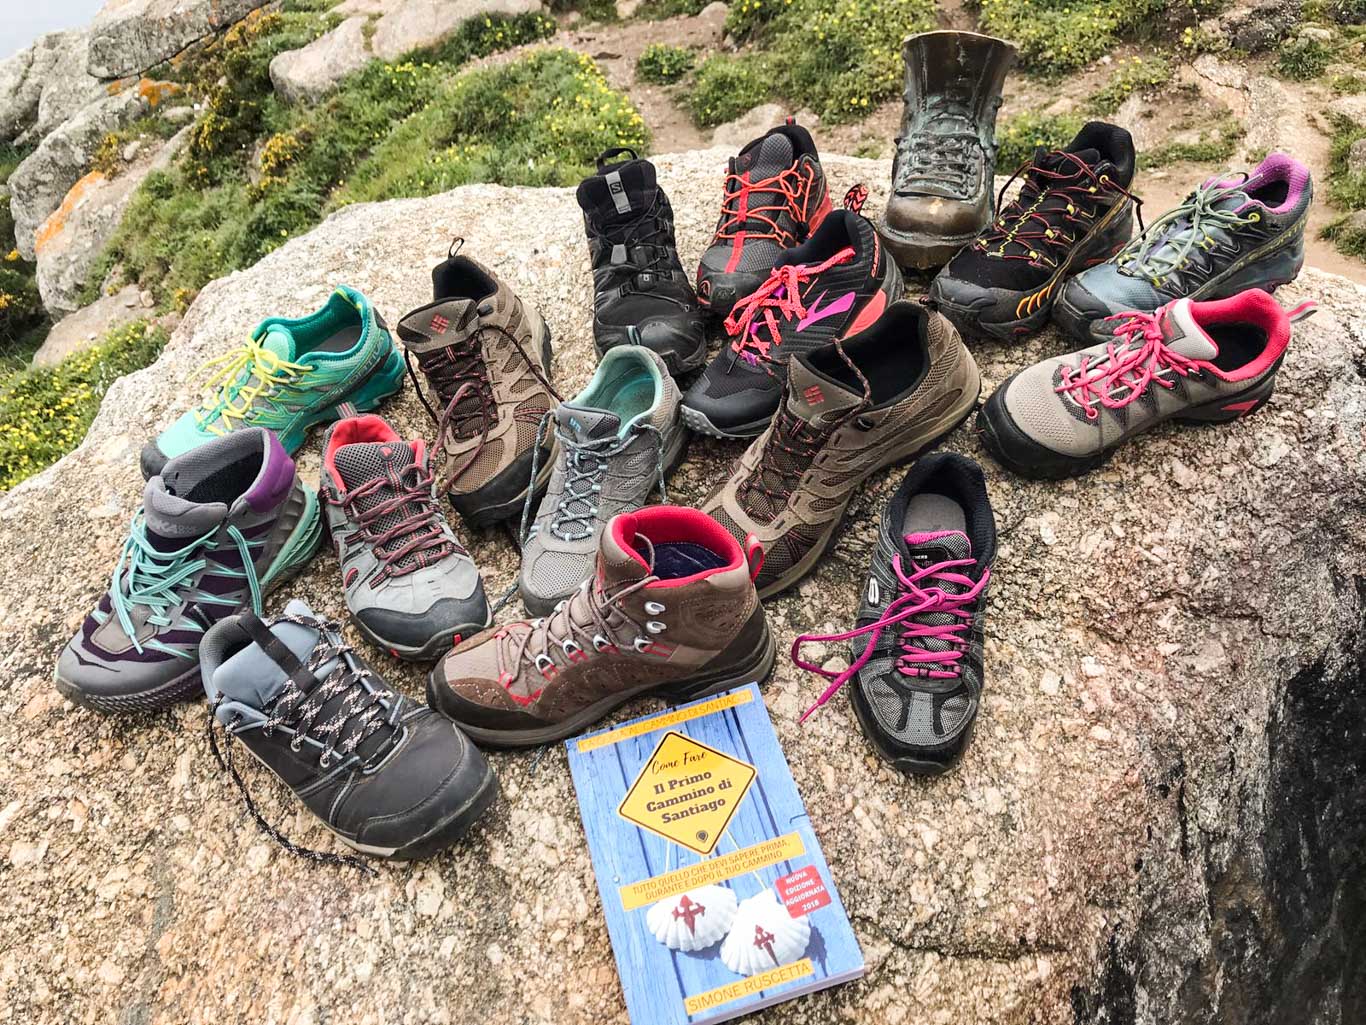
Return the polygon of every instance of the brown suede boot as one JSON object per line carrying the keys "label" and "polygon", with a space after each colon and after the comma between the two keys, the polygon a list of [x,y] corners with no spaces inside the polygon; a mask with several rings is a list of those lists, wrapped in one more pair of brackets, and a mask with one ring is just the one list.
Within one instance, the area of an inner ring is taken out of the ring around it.
{"label": "brown suede boot", "polygon": [[654,696],[669,702],[683,702],[768,678],[776,652],[752,579],[751,561],[759,562],[757,541],[747,551],[713,520],[697,510],[671,506],[652,506],[611,519],[602,536],[596,575],[548,617],[489,629],[456,647],[428,676],[428,703],[458,724],[478,743],[499,747],[535,746],[574,736],[635,697]]}

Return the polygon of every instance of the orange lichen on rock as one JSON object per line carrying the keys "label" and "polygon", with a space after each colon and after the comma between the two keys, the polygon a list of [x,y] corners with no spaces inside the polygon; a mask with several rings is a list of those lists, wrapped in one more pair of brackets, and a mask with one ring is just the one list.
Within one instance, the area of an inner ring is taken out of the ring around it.
{"label": "orange lichen on rock", "polygon": [[76,182],[68,192],[60,205],[43,223],[38,230],[35,237],[35,250],[41,252],[47,243],[61,233],[71,213],[88,194],[106,180],[106,176],[98,170],[93,170]]}
{"label": "orange lichen on rock", "polygon": [[182,91],[182,87],[177,83],[165,81],[154,81],[143,77],[138,83],[137,87],[140,96],[153,108],[159,105],[166,97],[176,95]]}

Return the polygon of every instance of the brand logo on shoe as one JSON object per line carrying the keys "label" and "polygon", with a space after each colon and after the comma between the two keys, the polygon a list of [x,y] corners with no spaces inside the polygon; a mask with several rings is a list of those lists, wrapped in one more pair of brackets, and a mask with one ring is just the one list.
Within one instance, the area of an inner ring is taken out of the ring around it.
{"label": "brand logo on shoe", "polygon": [[803,331],[822,320],[847,311],[852,308],[855,298],[855,293],[851,291],[823,307],[819,306],[826,294],[824,290],[812,306],[807,316],[800,320],[797,325],[797,332]]}
{"label": "brand logo on shoe", "polygon": [[822,391],[818,385],[812,385],[805,389],[803,396],[807,404],[812,406],[821,404],[825,401],[825,397]]}
{"label": "brand logo on shoe", "polygon": [[438,314],[432,318],[431,325],[432,329],[438,333],[445,332],[449,326],[449,320],[443,316]]}

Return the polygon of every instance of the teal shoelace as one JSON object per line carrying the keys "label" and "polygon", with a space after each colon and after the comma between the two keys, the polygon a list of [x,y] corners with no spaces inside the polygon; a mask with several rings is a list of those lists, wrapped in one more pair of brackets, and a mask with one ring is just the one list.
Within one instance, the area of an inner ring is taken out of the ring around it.
{"label": "teal shoelace", "polygon": [[1230,210],[1217,208],[1217,204],[1243,187],[1246,176],[1230,184],[1226,178],[1216,178],[1196,189],[1186,200],[1151,224],[1121,251],[1115,260],[1122,271],[1131,276],[1146,278],[1159,288],[1169,275],[1185,267],[1194,253],[1213,253],[1220,244],[1214,232],[1227,231],[1262,219],[1258,210],[1244,216]]}

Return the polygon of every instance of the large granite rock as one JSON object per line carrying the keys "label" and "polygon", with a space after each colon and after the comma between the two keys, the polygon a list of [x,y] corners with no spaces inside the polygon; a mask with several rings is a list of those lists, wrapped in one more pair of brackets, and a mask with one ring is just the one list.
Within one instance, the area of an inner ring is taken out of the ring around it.
{"label": "large granite rock", "polygon": [[[1357,1023],[1366,993],[1360,920],[1366,901],[1366,693],[1359,639],[1365,590],[1366,289],[1308,270],[1281,298],[1320,297],[1324,309],[1299,330],[1268,408],[1234,426],[1161,429],[1086,478],[1057,484],[1015,481],[989,462],[966,427],[946,444],[984,460],[1002,534],[987,623],[987,699],[966,761],[942,780],[906,780],[875,759],[842,697],[800,727],[796,717],[820,689],[782,658],[765,697],[868,959],[866,980],[764,1012],[751,1021],[1043,1025]],[[495,755],[503,799],[466,845],[426,864],[379,866],[375,879],[294,858],[260,833],[206,748],[203,707],[129,719],[107,719],[64,704],[49,682],[56,653],[105,586],[140,491],[136,453],[147,437],[188,405],[201,361],[237,345],[258,317],[312,311],[337,281],[363,288],[390,321],[429,298],[429,270],[456,234],[543,310],[556,337],[555,380],[566,394],[583,386],[592,369],[591,276],[573,191],[472,186],[431,198],[354,206],[199,295],[159,363],[114,385],[82,448],[0,500],[0,868],[6,891],[0,930],[0,1018],[26,1023],[144,1022],[624,1023],[625,1015],[563,753]],[[875,477],[820,572],[768,607],[783,652],[798,631],[848,625],[875,536],[875,517],[902,470]],[[726,149],[658,159],[688,261],[710,238]],[[333,850],[333,839],[253,765],[246,777],[267,818],[301,843]],[[739,447],[699,439],[669,490],[694,503],[724,474]],[[1023,344],[974,346],[988,386],[1066,343],[1051,330]],[[514,580],[517,556],[504,533],[463,531],[493,594]],[[329,615],[344,615],[336,562],[326,553],[289,589]],[[824,162],[836,188],[867,181],[879,205],[888,164],[829,156]],[[410,388],[384,410],[404,432],[431,432]],[[361,644],[385,673],[416,696],[422,677]],[[319,438],[300,457],[306,478],[317,481]]]}
{"label": "large granite rock", "polygon": [[82,108],[105,94],[106,85],[86,72],[88,34],[83,31],[49,33],[40,37],[31,46],[0,63],[0,141],[15,141],[21,144],[35,144]]}
{"label": "large granite rock", "polygon": [[108,79],[141,74],[161,62],[179,53],[192,43],[226,27],[266,4],[269,0],[107,0],[91,23],[87,69],[94,77]]}
{"label": "large granite rock", "polygon": [[[109,331],[150,315],[151,311],[143,304],[142,295],[136,285],[126,285],[114,294],[103,295],[93,303],[63,317],[54,324],[32,360],[34,366],[54,366],[67,357],[99,343]],[[151,297],[149,292],[147,296],[150,305]]]}
{"label": "large granite rock", "polygon": [[269,72],[274,91],[286,102],[292,104],[317,98],[333,88],[340,80],[363,67],[372,58],[368,48],[367,31],[368,19],[361,16],[348,18],[338,26],[299,49],[280,53],[270,61]]}
{"label": "large granite rock", "polygon": [[1216,16],[1201,23],[1201,28],[1207,36],[1233,48],[1250,53],[1266,51],[1290,35],[1300,24],[1303,12],[1303,0],[1246,0],[1230,4]]}

